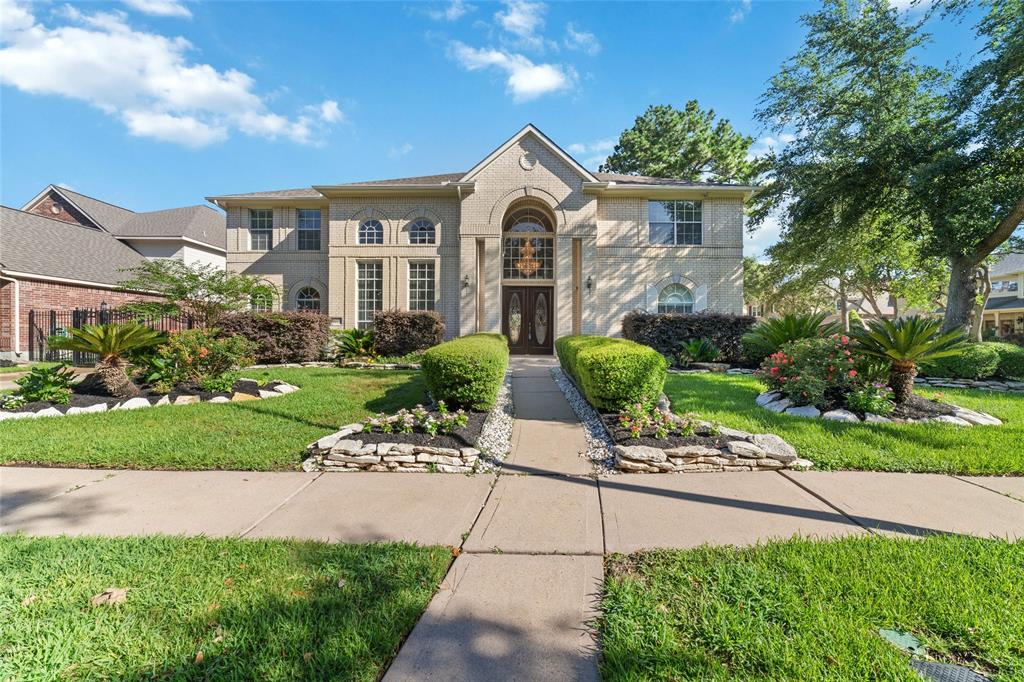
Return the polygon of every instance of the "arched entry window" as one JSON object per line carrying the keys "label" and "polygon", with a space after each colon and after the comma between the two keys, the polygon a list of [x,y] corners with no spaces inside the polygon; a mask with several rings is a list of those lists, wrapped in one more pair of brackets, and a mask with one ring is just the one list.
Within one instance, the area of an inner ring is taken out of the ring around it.
{"label": "arched entry window", "polygon": [[674,283],[666,286],[662,289],[659,295],[657,309],[658,313],[680,314],[693,313],[693,294],[682,284]]}
{"label": "arched entry window", "polygon": [[319,312],[321,308],[321,297],[319,291],[311,287],[303,287],[296,293],[296,308],[301,311]]}
{"label": "arched entry window", "polygon": [[384,240],[384,228],[380,221],[373,219],[369,219],[360,223],[358,230],[358,244],[383,244]]}
{"label": "arched entry window", "polygon": [[503,224],[503,278],[507,280],[553,280],[554,242],[554,219],[546,206],[533,199],[523,199],[512,204],[507,211]]}

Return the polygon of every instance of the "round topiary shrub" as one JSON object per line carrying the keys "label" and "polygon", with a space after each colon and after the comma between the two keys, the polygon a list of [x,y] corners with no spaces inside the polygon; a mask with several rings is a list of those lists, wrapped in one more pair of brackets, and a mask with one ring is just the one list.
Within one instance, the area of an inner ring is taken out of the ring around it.
{"label": "round topiary shrub", "polygon": [[997,342],[992,342],[987,344],[995,350],[999,357],[997,370],[997,374],[1000,378],[1016,380],[1024,380],[1024,348],[1013,343]]}
{"label": "round topiary shrub", "polygon": [[934,359],[920,365],[919,374],[925,376],[966,379],[980,379],[995,376],[1000,360],[1000,356],[993,343],[989,342],[967,343],[959,355]]}

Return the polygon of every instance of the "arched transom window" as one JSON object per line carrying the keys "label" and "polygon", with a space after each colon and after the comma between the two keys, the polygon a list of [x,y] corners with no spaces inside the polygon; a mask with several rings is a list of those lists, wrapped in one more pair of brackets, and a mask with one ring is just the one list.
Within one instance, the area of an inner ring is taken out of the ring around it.
{"label": "arched transom window", "polygon": [[436,231],[434,223],[428,219],[424,218],[420,218],[410,223],[408,228],[410,244],[434,244],[436,241]]}
{"label": "arched transom window", "polygon": [[296,293],[296,306],[299,311],[307,311],[318,312],[321,308],[321,299],[320,292],[316,289],[312,287],[303,287]]}
{"label": "arched transom window", "polygon": [[384,244],[384,229],[382,223],[375,219],[369,219],[361,222],[358,231],[358,244]]}
{"label": "arched transom window", "polygon": [[503,278],[507,280],[544,280],[553,279],[554,244],[554,220],[547,208],[534,200],[527,199],[513,204],[509,209],[503,222]]}
{"label": "arched transom window", "polygon": [[658,299],[658,313],[681,314],[693,312],[693,298],[692,293],[682,284],[674,283],[668,285],[661,290]]}

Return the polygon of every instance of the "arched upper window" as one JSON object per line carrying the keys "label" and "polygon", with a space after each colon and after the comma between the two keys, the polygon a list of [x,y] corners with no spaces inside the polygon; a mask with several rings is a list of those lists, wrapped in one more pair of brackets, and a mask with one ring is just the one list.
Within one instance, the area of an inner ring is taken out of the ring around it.
{"label": "arched upper window", "polygon": [[658,313],[681,314],[693,312],[693,298],[692,293],[682,284],[674,283],[668,285],[661,290],[658,299]]}
{"label": "arched upper window", "polygon": [[547,208],[534,199],[524,198],[512,204],[509,208],[503,221],[503,278],[507,280],[543,280],[554,279],[554,219]]}
{"label": "arched upper window", "polygon": [[251,295],[250,302],[251,310],[255,312],[268,312],[272,310],[273,298],[268,292],[258,292]]}
{"label": "arched upper window", "polygon": [[410,223],[408,228],[410,244],[434,244],[436,241],[436,231],[434,223],[425,218],[421,218]]}
{"label": "arched upper window", "polygon": [[508,232],[554,232],[553,222],[549,213],[535,204],[529,203],[513,210],[508,213],[503,224],[503,231]]}
{"label": "arched upper window", "polygon": [[384,228],[380,221],[373,219],[369,219],[360,223],[358,233],[358,244],[384,244]]}
{"label": "arched upper window", "polygon": [[296,306],[299,311],[307,311],[318,312],[321,308],[321,296],[317,289],[310,287],[303,287],[296,293]]}

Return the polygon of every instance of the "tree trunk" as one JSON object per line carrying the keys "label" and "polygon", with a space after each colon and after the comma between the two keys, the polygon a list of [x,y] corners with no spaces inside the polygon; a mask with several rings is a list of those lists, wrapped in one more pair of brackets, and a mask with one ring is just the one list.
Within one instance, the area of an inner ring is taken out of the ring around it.
{"label": "tree trunk", "polygon": [[115,397],[131,397],[139,394],[139,390],[125,372],[126,363],[117,360],[109,362],[101,362],[96,365],[96,375],[108,393]]}
{"label": "tree trunk", "polygon": [[946,309],[941,330],[944,332],[957,329],[967,333],[977,293],[974,272],[976,265],[973,258],[968,256],[960,256],[950,260],[950,280],[947,295]]}
{"label": "tree trunk", "polygon": [[976,276],[975,278],[976,286],[980,286],[980,291],[972,314],[970,338],[976,342],[981,342],[983,334],[983,324],[984,310],[989,298],[991,291],[991,282],[989,268],[987,264],[983,263],[976,269]]}
{"label": "tree trunk", "polygon": [[891,365],[890,369],[889,382],[890,387],[893,391],[893,397],[894,401],[897,405],[906,403],[913,393],[914,379],[917,373],[916,365],[914,362],[898,361],[894,361]]}

